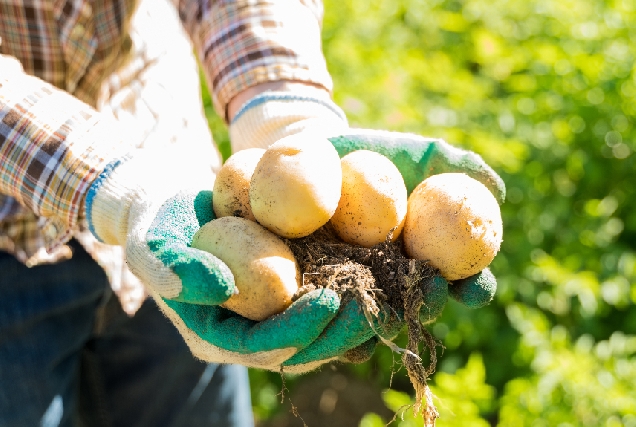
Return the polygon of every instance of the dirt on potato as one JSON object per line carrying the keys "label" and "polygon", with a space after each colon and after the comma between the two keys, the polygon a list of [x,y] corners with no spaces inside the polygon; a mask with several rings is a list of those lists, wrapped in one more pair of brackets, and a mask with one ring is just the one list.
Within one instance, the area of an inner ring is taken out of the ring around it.
{"label": "dirt on potato", "polygon": [[[402,316],[407,326],[408,338],[407,349],[402,349],[378,333],[379,338],[394,351],[401,353],[402,361],[416,392],[415,412],[422,414],[426,426],[434,426],[439,415],[435,407],[432,394],[426,382],[435,370],[437,341],[425,328],[420,319],[420,311],[425,301],[424,292],[438,272],[424,261],[406,258],[401,237],[392,243],[390,233],[385,242],[369,248],[349,245],[340,241],[331,226],[327,224],[309,236],[297,239],[285,239],[298,262],[302,278],[301,286],[294,298],[298,298],[305,293],[318,288],[330,288],[339,294],[343,304],[355,298],[372,326],[374,317],[382,332],[382,325],[394,316]],[[428,349],[430,353],[428,366],[423,366],[420,354]],[[355,360],[355,348],[349,359]]]}

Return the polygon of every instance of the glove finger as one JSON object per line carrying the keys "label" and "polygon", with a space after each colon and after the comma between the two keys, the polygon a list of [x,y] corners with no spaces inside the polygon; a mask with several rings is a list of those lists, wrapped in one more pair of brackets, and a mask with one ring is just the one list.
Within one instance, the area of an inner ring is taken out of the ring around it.
{"label": "glove finger", "polygon": [[197,193],[180,193],[165,202],[159,209],[147,232],[148,245],[154,250],[169,244],[179,243],[185,246],[189,246],[196,232],[206,223],[212,221],[215,217],[212,207],[212,191],[202,191]]}
{"label": "glove finger", "polygon": [[470,308],[477,308],[485,306],[492,301],[496,290],[497,284],[495,277],[487,267],[479,273],[464,279],[454,281],[449,287],[449,291],[452,298],[464,305]]}
{"label": "glove finger", "polygon": [[181,281],[181,290],[178,296],[171,298],[177,301],[199,304],[220,304],[237,292],[234,282],[234,277],[226,264],[216,257],[206,252],[189,247],[193,237],[202,225],[214,219],[214,214],[212,208],[212,191],[202,191],[198,193],[181,193],[172,198],[162,205],[146,234],[146,243],[153,255],[178,276]]}
{"label": "glove finger", "polygon": [[305,294],[291,305],[288,309],[261,322],[252,321],[222,307],[193,304],[164,299],[165,303],[181,317],[188,328],[204,340],[220,348],[242,354],[249,354],[287,348],[304,348],[316,339],[337,313],[340,301],[336,293],[330,290],[322,289]]}
{"label": "glove finger", "polygon": [[434,322],[442,313],[448,299],[449,291],[449,286],[447,281],[442,277],[438,275],[427,280],[422,284],[423,302],[422,306],[420,308],[419,316],[421,323],[425,325]]}
{"label": "glove finger", "polygon": [[321,360],[325,360],[341,356],[345,352],[360,345],[376,335],[376,331],[384,336],[392,336],[398,334],[394,331],[402,327],[402,321],[396,314],[386,309],[381,310],[379,318],[373,318],[375,331],[370,326],[359,304],[355,299],[346,304],[318,338],[306,348],[299,352],[283,363],[284,366],[302,365]]}
{"label": "glove finger", "polygon": [[464,173],[481,182],[494,194],[500,204],[505,200],[505,186],[503,181],[491,167],[486,164],[480,156],[473,152],[460,149],[451,145],[440,139],[426,138],[418,135],[384,131],[362,130],[354,130],[355,133],[329,138],[341,157],[353,151],[365,149],[377,152],[389,158],[396,166],[404,179],[408,194],[421,182],[428,177],[436,174],[454,172]]}
{"label": "glove finger", "polygon": [[363,363],[369,360],[373,354],[377,345],[378,339],[376,335],[360,345],[356,347],[345,352],[339,359],[341,362],[348,363],[358,364]]}
{"label": "glove finger", "polygon": [[234,277],[228,266],[219,259],[211,254],[200,250],[180,245],[174,245],[155,253],[165,266],[171,269],[180,278],[182,285],[181,292],[173,299],[177,301],[196,304],[213,305],[221,304],[238,292],[234,281]]}

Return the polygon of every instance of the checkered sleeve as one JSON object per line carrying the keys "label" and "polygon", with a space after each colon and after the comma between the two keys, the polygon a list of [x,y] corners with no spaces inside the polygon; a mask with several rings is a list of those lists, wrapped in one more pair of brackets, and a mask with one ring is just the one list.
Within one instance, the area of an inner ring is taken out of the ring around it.
{"label": "checkered sleeve", "polygon": [[291,80],[312,83],[331,91],[332,81],[327,69],[321,46],[321,25],[323,10],[322,0],[222,0],[216,1],[194,0],[176,0],[178,4],[181,19],[192,40],[204,69],[216,111],[227,120],[227,106],[231,99],[243,90],[260,83],[281,80]]}
{"label": "checkered sleeve", "polygon": [[70,95],[39,79],[25,74],[16,59],[0,54],[0,149],[0,194],[10,197],[42,218],[43,232],[47,249],[52,250],[69,239],[73,231],[78,227],[85,193],[92,182],[110,160],[123,152],[122,138],[115,134],[116,127],[89,106]]}

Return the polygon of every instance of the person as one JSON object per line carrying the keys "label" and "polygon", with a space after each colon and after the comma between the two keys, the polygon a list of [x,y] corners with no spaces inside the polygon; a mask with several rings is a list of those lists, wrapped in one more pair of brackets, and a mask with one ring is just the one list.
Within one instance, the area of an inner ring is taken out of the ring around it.
{"label": "person", "polygon": [[[331,361],[351,361],[350,351],[362,349],[369,357],[377,335],[354,301],[341,306],[338,296],[330,290],[317,290],[303,296],[273,320],[251,322],[218,306],[237,291],[230,271],[219,259],[188,246],[195,231],[214,218],[211,207],[214,173],[222,164],[202,110],[197,63],[206,75],[216,112],[227,121],[233,150],[266,146],[287,135],[304,132],[336,136],[351,133],[344,112],[331,101],[332,82],[321,51],[320,34],[322,7],[320,0],[278,1],[107,0],[100,2],[82,0],[52,2],[0,1],[0,415],[0,426],[252,426],[247,367],[305,373]],[[394,148],[411,154],[395,159],[402,171],[413,171],[419,181],[432,171],[465,170],[483,180],[501,199],[504,187],[497,175],[477,156],[434,141],[413,136],[355,131],[355,138],[333,139],[341,150]],[[394,319],[393,330],[399,330],[401,319]]]}

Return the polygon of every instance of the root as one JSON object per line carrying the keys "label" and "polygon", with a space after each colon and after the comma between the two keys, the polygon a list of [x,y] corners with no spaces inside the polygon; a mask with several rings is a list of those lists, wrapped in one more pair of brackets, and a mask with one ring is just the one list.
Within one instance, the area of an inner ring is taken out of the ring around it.
{"label": "root", "polygon": [[[302,275],[302,285],[294,299],[314,289],[329,288],[338,293],[344,303],[355,298],[360,305],[371,327],[383,343],[400,355],[415,391],[416,399],[413,408],[416,414],[421,413],[427,427],[434,426],[439,414],[433,402],[433,395],[426,382],[435,370],[437,359],[436,347],[441,344],[424,328],[418,315],[424,302],[423,290],[436,273],[426,262],[409,259],[405,256],[401,239],[391,243],[391,233],[385,242],[370,248],[349,245],[341,242],[328,225],[304,238],[286,241],[297,259]],[[398,315],[403,315],[408,331],[408,344],[406,349],[401,348],[377,331],[375,325],[382,318],[381,311],[385,319]],[[430,361],[427,367],[423,367],[420,355],[426,350],[430,351]]]}
{"label": "root", "polygon": [[[305,421],[299,413],[297,407],[293,403],[289,395],[287,398],[290,404],[290,411],[296,418],[300,419],[303,424],[303,427],[309,427]],[[288,391],[286,385],[283,367],[281,364],[280,373],[282,383],[281,390],[279,394],[281,397],[281,404],[283,404],[285,399],[285,392]]]}

